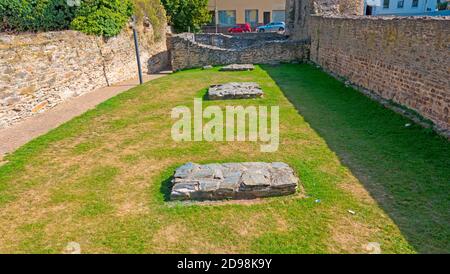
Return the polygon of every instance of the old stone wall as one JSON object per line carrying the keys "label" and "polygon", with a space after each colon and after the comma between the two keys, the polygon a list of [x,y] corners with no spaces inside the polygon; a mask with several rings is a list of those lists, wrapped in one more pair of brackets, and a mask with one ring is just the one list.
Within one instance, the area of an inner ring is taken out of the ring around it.
{"label": "old stone wall", "polygon": [[[102,87],[138,76],[132,32],[129,28],[116,37],[105,40],[100,37],[86,35],[73,31],[66,31],[22,34],[14,35],[0,34],[0,128],[6,127],[29,116],[52,107],[65,100]],[[160,42],[153,42],[153,33],[151,28],[143,27],[139,31],[141,58],[143,72],[152,72],[160,70],[168,65],[168,57],[165,38]]]}
{"label": "old stone wall", "polygon": [[215,46],[223,48],[242,48],[252,46],[258,44],[262,42],[281,40],[286,40],[287,38],[285,35],[276,33],[269,33],[271,32],[263,33],[255,33],[245,33],[229,35],[218,33],[201,33],[193,35],[194,41],[201,44]]}
{"label": "old stone wall", "polygon": [[311,15],[363,15],[364,5],[364,0],[287,0],[286,5],[286,19],[287,33],[292,40],[310,40],[310,28],[309,24]]}
{"label": "old stone wall", "polygon": [[377,17],[366,17],[312,16],[310,21],[311,43],[311,52],[310,59],[321,66],[326,70],[347,79],[351,82],[376,94],[383,98],[407,107],[434,122],[437,127],[448,134],[450,130],[450,18],[445,18]]}
{"label": "old stone wall", "polygon": [[208,34],[196,35],[189,33],[174,35],[169,38],[168,46],[170,54],[171,66],[173,70],[178,70],[188,68],[200,67],[208,65],[245,64],[245,63],[260,64],[278,62],[282,62],[301,61],[306,60],[309,54],[309,46],[303,41],[295,41],[287,40],[284,36],[281,38],[276,34],[274,34],[275,39],[270,39],[265,34],[264,38],[256,39],[251,38],[248,40],[243,36],[239,37],[235,36],[231,37],[226,35]]}

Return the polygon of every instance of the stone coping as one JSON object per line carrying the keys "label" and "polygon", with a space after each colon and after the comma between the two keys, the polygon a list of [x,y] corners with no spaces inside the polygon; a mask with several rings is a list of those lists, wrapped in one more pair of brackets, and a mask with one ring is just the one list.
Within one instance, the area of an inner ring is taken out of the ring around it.
{"label": "stone coping", "polygon": [[312,14],[311,17],[329,19],[341,19],[356,20],[389,21],[417,21],[421,20],[430,21],[446,21],[450,20],[450,16],[428,16],[424,15],[416,16],[397,16],[393,15],[389,16],[385,15],[386,16],[368,16],[350,15],[346,15],[324,14]]}

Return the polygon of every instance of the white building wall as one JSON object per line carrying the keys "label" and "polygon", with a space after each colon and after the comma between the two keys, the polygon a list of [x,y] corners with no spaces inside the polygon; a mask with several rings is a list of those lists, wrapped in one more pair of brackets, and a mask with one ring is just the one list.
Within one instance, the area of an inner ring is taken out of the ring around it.
{"label": "white building wall", "polygon": [[437,0],[419,0],[418,7],[412,7],[413,0],[404,0],[403,8],[398,8],[398,2],[402,0],[389,0],[389,8],[383,8],[383,4],[384,0],[378,0],[380,4],[379,6],[373,7],[373,15],[403,15],[401,14],[408,15],[419,14],[424,13],[428,11],[435,11],[437,7]]}

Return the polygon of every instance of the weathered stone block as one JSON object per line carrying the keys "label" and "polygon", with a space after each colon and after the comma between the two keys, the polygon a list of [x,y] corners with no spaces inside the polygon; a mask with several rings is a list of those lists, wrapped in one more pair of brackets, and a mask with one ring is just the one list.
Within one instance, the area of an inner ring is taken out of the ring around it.
{"label": "weathered stone block", "polygon": [[251,82],[244,82],[240,83],[234,82],[223,84],[217,85],[213,85],[209,88],[208,93],[208,99],[212,100],[235,99],[239,99],[258,98],[263,96],[264,94],[262,90],[257,83]]}
{"label": "weathered stone block", "polygon": [[293,170],[287,164],[277,162],[273,163],[253,162],[246,163],[235,163],[215,164],[201,165],[188,163],[178,168],[175,172],[172,181],[172,190],[170,196],[171,200],[209,200],[232,199],[251,199],[260,197],[264,197],[286,195],[295,193],[299,180],[295,175]]}
{"label": "weathered stone block", "polygon": [[252,64],[230,64],[232,65],[228,65],[221,68],[220,71],[249,71],[254,70],[254,65]]}

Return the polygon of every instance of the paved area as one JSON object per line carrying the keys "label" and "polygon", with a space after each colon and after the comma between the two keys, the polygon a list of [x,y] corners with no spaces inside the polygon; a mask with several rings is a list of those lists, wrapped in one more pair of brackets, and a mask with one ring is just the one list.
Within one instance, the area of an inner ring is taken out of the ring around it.
{"label": "paved area", "polygon": [[[60,104],[55,107],[44,112],[28,118],[7,128],[0,130],[0,162],[5,153],[10,153],[35,138],[57,127],[63,123],[93,108],[100,103],[110,98],[135,86],[139,83],[138,79],[132,79],[107,87],[101,88],[74,98]],[[162,77],[170,73],[170,71],[163,71],[159,73],[144,75],[145,82]]]}

